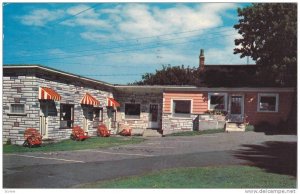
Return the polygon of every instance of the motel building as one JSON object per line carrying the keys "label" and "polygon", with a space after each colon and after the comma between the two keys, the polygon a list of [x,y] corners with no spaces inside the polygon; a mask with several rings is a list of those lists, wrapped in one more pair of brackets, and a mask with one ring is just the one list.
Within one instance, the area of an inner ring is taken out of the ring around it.
{"label": "motel building", "polygon": [[[72,127],[79,125],[91,136],[96,136],[98,125],[104,123],[113,134],[117,134],[125,127],[131,127],[133,135],[143,135],[150,131],[154,131],[161,135],[177,132],[221,128],[225,130],[227,122],[255,125],[261,122],[267,122],[274,125],[287,120],[292,106],[294,92],[294,88],[270,87],[251,87],[247,86],[231,87],[213,87],[146,85],[142,86],[128,85],[115,85],[66,72],[39,65],[3,65],[3,130],[2,135],[4,144],[9,140],[14,144],[24,144],[24,131],[28,128],[37,128],[45,140],[53,140],[57,141],[70,138]],[[233,65],[204,65],[204,58],[203,53],[199,55],[200,69],[219,68],[252,68],[256,65],[241,65],[237,66]],[[210,113],[215,112],[225,112],[226,115]]]}

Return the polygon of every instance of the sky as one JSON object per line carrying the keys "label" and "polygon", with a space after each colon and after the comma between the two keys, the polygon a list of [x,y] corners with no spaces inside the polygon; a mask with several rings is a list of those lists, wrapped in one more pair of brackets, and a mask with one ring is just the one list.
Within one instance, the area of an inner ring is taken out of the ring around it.
{"label": "sky", "polygon": [[234,40],[240,36],[232,26],[238,23],[237,8],[249,5],[241,3],[106,3],[3,3],[3,64],[39,64],[45,66],[114,84],[125,84],[141,80],[143,74],[152,73],[166,65],[176,66],[181,65],[195,67],[199,66],[199,57],[200,49],[204,49],[205,59],[205,64],[247,64],[247,59],[233,54]]}

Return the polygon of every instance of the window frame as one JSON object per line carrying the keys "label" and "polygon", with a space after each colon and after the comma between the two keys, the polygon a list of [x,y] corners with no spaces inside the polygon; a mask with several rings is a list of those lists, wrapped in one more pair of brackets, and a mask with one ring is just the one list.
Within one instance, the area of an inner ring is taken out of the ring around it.
{"label": "window frame", "polygon": [[[94,116],[94,115],[97,109],[98,112],[99,110],[99,118],[98,116],[99,120],[98,121],[101,122],[103,122],[103,107],[93,107],[93,116]],[[94,121],[96,121],[95,118],[97,118],[97,117],[93,117],[93,122]]]}
{"label": "window frame", "polygon": [[[263,112],[270,113],[277,113],[279,109],[279,94],[277,93],[258,93],[257,98],[257,112],[260,112],[265,113]],[[274,97],[276,98],[275,102],[276,102],[275,106],[275,110],[274,111],[268,110],[262,110],[260,109],[260,105],[261,97]]]}
{"label": "window frame", "polygon": [[[173,117],[190,117],[191,114],[193,114],[193,99],[179,99],[173,98],[175,99],[171,99],[171,113]],[[175,113],[174,101],[190,101],[190,113]]]}
{"label": "window frame", "polygon": [[[26,105],[23,103],[11,103],[9,106],[9,111],[8,115],[19,115],[26,116],[27,115],[26,112]],[[24,111],[21,113],[16,112],[12,112],[12,105],[22,105],[24,107]]]}
{"label": "window frame", "polygon": [[[227,111],[228,109],[228,93],[208,93],[208,110],[211,111],[215,110],[222,111]],[[224,96],[224,109],[212,109],[211,106],[211,102],[210,104],[211,100],[211,96]]]}
{"label": "window frame", "polygon": [[[76,105],[72,104],[61,103],[60,106],[60,114],[59,118],[60,122],[60,127],[58,128],[63,129],[69,129],[74,127],[74,120],[75,122],[74,117],[74,112],[75,106]],[[63,105],[67,105],[71,107],[71,120],[62,120],[62,107]],[[61,121],[71,121],[71,127],[66,126],[66,127],[61,126]]]}
{"label": "window frame", "polygon": [[[134,103],[126,102],[128,103],[124,103],[124,115],[126,120],[139,120],[141,117],[141,112],[142,114],[141,107],[141,103]],[[139,105],[139,110],[140,108],[139,115],[127,115],[126,112],[126,105],[130,105],[128,104],[133,105]]]}

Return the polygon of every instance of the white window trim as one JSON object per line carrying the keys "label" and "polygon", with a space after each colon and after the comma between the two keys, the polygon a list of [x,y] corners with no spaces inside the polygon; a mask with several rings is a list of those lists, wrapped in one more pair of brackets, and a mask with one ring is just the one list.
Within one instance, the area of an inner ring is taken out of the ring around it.
{"label": "white window trim", "polygon": [[[7,114],[12,115],[27,115],[26,112],[26,105],[23,103],[12,103],[10,104],[9,105],[9,113]],[[24,107],[24,112],[22,113],[16,113],[12,112],[12,105],[13,105],[16,104],[23,105]]]}
{"label": "white window trim", "polygon": [[[257,112],[266,112],[273,113],[278,112],[279,106],[279,94],[277,93],[258,93],[257,104]],[[260,110],[260,101],[261,97],[276,97],[276,100],[275,111],[270,111]]]}
{"label": "white window trim", "polygon": [[[137,103],[125,102],[124,105],[124,119],[127,120],[141,120],[141,113],[142,115],[141,107],[141,103]],[[126,118],[126,112],[125,114],[126,110],[125,112],[126,108],[126,104],[139,104],[140,106],[140,111],[139,118],[137,115],[136,118]]]}
{"label": "white window trim", "polygon": [[[208,93],[208,110],[216,110],[227,111],[228,109],[228,94],[226,93]],[[211,96],[224,96],[224,105],[225,103],[224,109],[220,110],[222,109],[211,109],[210,104]]]}
{"label": "white window trim", "polygon": [[[171,102],[171,113],[173,116],[176,115],[188,115],[193,114],[193,99],[189,99],[175,98],[173,99],[172,97]],[[178,114],[180,113],[175,113],[174,110],[173,102],[174,100],[177,101],[191,101],[190,113],[184,114],[185,113]],[[175,117],[179,117],[181,116],[177,116]]]}

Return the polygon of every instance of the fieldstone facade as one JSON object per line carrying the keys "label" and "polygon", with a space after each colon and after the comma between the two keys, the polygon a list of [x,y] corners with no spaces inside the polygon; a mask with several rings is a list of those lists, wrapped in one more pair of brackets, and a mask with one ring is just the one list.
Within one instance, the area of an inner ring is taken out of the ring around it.
{"label": "fieldstone facade", "polygon": [[197,125],[199,122],[199,116],[194,114],[189,114],[184,117],[178,117],[171,114],[173,113],[163,113],[162,120],[163,125],[162,126],[163,133],[164,135],[178,132],[187,131],[197,130]]}
{"label": "fieldstone facade", "polygon": [[163,126],[162,124],[163,134],[167,134],[185,131],[198,131],[214,129],[223,129],[225,125],[226,121],[226,120],[225,116],[218,115],[198,114],[189,114],[184,117],[180,117],[174,116],[170,113],[163,113],[162,120]]}
{"label": "fieldstone facade", "polygon": [[[115,96],[117,100],[121,105],[121,106],[117,114],[117,120],[119,124],[119,128],[122,129],[123,126],[130,126],[132,129],[132,133],[135,134],[142,134],[146,129],[151,128],[150,123],[150,119],[151,115],[150,110],[150,104],[154,104],[158,105],[158,120],[157,129],[161,129],[162,123],[162,102],[163,100],[162,93],[150,92],[146,90],[143,92],[131,92],[120,90],[115,95]],[[125,105],[128,104],[132,104],[130,103],[136,104],[140,104],[140,114],[139,118],[128,118],[125,114]]]}
{"label": "fieldstone facade", "polygon": [[[20,70],[17,72],[5,72],[3,76],[3,98],[2,96],[3,104],[3,123],[2,127],[3,143],[10,141],[14,144],[22,144],[24,141],[24,132],[26,128],[39,128],[39,113],[38,90],[38,83],[33,71],[24,70]],[[19,114],[12,114],[11,107],[12,104],[19,104],[24,105],[25,113]]]}
{"label": "fieldstone facade", "polygon": [[80,104],[80,101],[85,94],[87,92],[100,101],[100,105],[103,109],[103,123],[108,123],[107,104],[107,98],[112,96],[112,92],[106,91],[102,88],[78,80],[74,80],[62,79],[56,76],[52,76],[47,74],[42,73],[37,75],[38,85],[42,87],[48,87],[53,89],[63,97],[59,102],[55,102],[54,109],[56,114],[48,116],[48,138],[53,139],[64,139],[69,138],[72,130],[71,128],[65,129],[60,128],[60,121],[59,117],[60,109],[60,104],[69,104],[74,105],[74,126],[76,125],[83,126],[83,119],[87,117],[88,126],[88,130],[89,135],[93,136],[97,135],[97,128],[93,128],[93,116],[91,112],[93,107]]}
{"label": "fieldstone facade", "polygon": [[[40,129],[41,104],[47,105],[48,109],[46,138],[57,140],[66,139],[70,137],[71,132],[71,128],[60,128],[60,104],[74,104],[74,125],[83,126],[83,119],[86,118],[89,135],[96,135],[96,128],[93,127],[93,116],[85,111],[93,108],[93,107],[80,104],[80,100],[85,94],[87,92],[100,101],[100,105],[103,109],[103,123],[108,124],[109,120],[109,117],[107,109],[107,97],[113,97],[113,89],[106,86],[101,86],[101,84],[94,84],[88,81],[77,79],[73,79],[52,73],[47,72],[37,69],[25,69],[18,69],[17,71],[13,69],[5,69],[3,77],[3,143],[5,143],[9,140],[13,144],[22,144],[24,141],[24,131],[28,128]],[[46,100],[38,100],[39,87],[48,87],[60,94],[62,98],[60,101]],[[25,112],[21,114],[11,114],[11,104],[25,104]]]}

